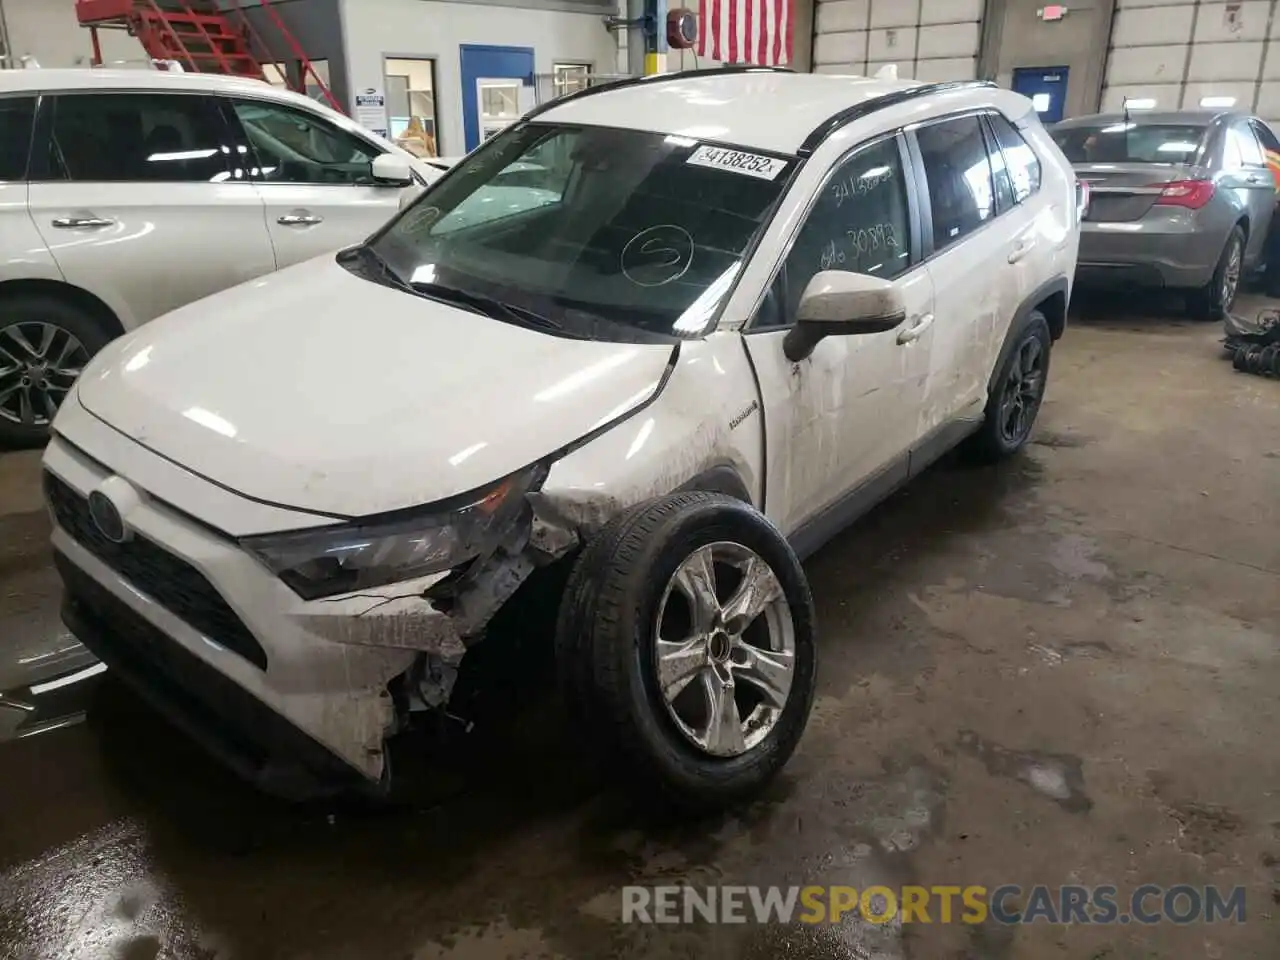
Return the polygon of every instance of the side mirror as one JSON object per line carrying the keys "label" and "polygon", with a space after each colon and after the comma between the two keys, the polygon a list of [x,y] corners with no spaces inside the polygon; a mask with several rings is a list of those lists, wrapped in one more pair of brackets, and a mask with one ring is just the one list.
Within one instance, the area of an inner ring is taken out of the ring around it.
{"label": "side mirror", "polygon": [[413,181],[413,177],[411,165],[407,159],[396,154],[386,153],[375,157],[371,163],[371,174],[376,186],[401,187],[409,186]]}
{"label": "side mirror", "polygon": [[783,341],[784,355],[794,363],[809,356],[820,341],[829,336],[863,335],[890,331],[902,324],[906,318],[906,307],[900,292],[893,283],[870,275],[838,271],[823,271],[816,274],[807,285],[799,303],[796,323]]}

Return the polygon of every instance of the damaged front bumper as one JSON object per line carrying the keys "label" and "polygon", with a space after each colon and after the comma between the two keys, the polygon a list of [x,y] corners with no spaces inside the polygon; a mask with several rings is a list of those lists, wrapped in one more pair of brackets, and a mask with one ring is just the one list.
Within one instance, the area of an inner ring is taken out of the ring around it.
{"label": "damaged front bumper", "polygon": [[537,565],[563,555],[577,545],[577,534],[547,524],[536,511],[517,552],[503,552],[473,570],[455,590],[448,614],[432,604],[425,595],[445,574],[326,600],[304,601],[234,541],[144,494],[126,518],[133,539],[119,545],[106,541],[92,525],[86,498],[112,474],[57,437],[45,452],[46,489],[55,521],[52,545],[66,591],[63,618],[74,635],[172,720],[244,776],[276,795],[300,798],[331,788],[386,788],[385,740],[398,729],[408,704],[391,689],[397,678],[412,676],[417,707],[443,706],[467,644],[481,635],[487,622]]}

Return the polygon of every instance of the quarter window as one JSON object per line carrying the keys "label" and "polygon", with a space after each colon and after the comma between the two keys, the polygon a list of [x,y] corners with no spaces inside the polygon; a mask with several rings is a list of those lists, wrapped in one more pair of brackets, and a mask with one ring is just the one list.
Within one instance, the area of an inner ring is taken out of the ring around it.
{"label": "quarter window", "polygon": [[1040,189],[1042,174],[1040,162],[1034,151],[1013,125],[1002,114],[990,114],[988,118],[1009,177],[1015,203],[1021,203]]}
{"label": "quarter window", "polygon": [[894,279],[911,267],[910,218],[898,140],[891,138],[862,149],[839,165],[820,192],[787,257],[774,294],[766,304],[761,325],[775,325],[792,322],[804,289],[817,273],[831,269]]}
{"label": "quarter window", "polygon": [[1261,121],[1254,120],[1249,123],[1265,152],[1280,153],[1280,141],[1269,127]]}
{"label": "quarter window", "polygon": [[175,94],[115,93],[56,96],[49,158],[54,178],[98,182],[207,182],[229,179],[224,129],[213,100],[204,97]]}
{"label": "quarter window", "polygon": [[1240,124],[1235,124],[1230,127],[1228,135],[1229,142],[1234,143],[1245,166],[1261,167],[1266,164],[1265,158],[1258,142],[1251,129],[1247,126]]}
{"label": "quarter window", "polygon": [[942,250],[975,230],[995,214],[992,170],[979,117],[970,116],[941,122],[920,128],[916,134],[924,164],[930,195],[935,250]]}
{"label": "quarter window", "polygon": [[26,174],[36,99],[29,97],[0,99],[0,182],[24,180]]}
{"label": "quarter window", "polygon": [[380,151],[356,137],[307,112],[266,102],[236,101],[234,109],[257,160],[257,178],[269,182],[348,185],[372,183],[371,163]]}

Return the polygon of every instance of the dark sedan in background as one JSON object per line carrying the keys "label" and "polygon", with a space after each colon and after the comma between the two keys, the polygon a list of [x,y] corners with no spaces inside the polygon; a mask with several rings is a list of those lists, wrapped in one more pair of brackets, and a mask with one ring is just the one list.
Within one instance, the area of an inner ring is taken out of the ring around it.
{"label": "dark sedan in background", "polygon": [[1081,239],[1077,279],[1081,285],[1114,284],[1173,288],[1187,293],[1192,314],[1206,320],[1218,320],[1231,308],[1243,277],[1265,264],[1278,186],[1268,163],[1267,152],[1280,152],[1280,142],[1262,120],[1239,112],[1155,112],[1131,110],[1126,114],[1091,115],[1063,121],[1049,131],[1082,180],[1090,185],[1090,198]]}

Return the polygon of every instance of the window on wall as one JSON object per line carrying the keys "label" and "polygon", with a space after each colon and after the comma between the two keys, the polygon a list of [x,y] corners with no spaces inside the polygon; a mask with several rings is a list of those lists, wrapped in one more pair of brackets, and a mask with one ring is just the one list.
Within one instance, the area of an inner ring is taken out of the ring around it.
{"label": "window on wall", "polygon": [[435,89],[435,61],[431,59],[387,58],[384,63],[384,81],[390,136],[398,145],[420,157],[439,157],[438,122]]}
{"label": "window on wall", "polygon": [[585,64],[559,63],[553,65],[553,94],[557,97],[578,91],[589,87],[593,69],[591,65]]}

